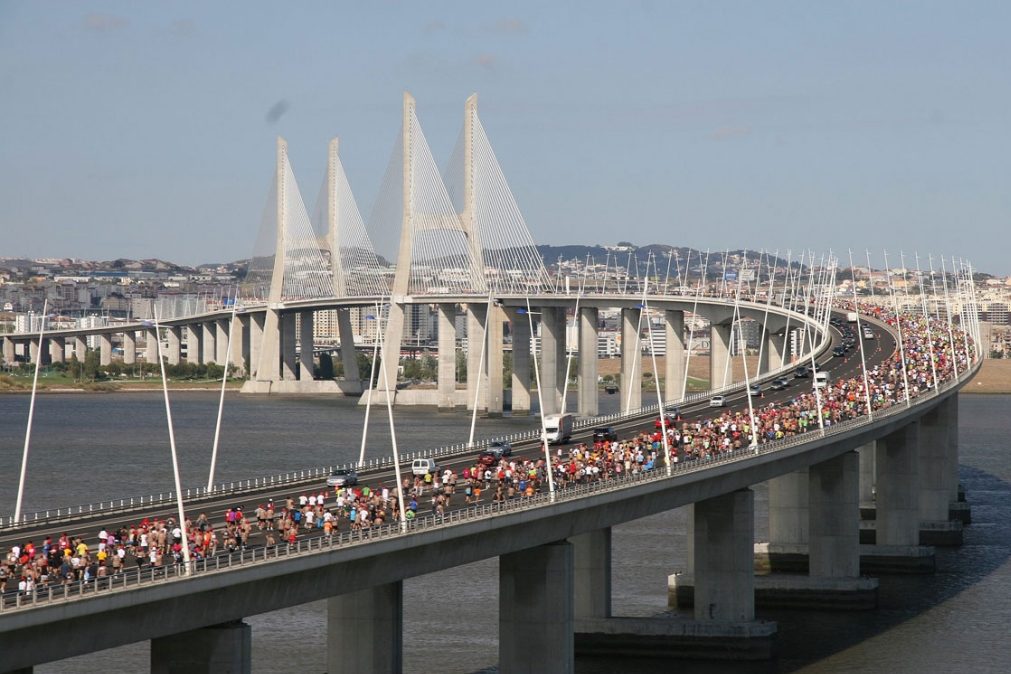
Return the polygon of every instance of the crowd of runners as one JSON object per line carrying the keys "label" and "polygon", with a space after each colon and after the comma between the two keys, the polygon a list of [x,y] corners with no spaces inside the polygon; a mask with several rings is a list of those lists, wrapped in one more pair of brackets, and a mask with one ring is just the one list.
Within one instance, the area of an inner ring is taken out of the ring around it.
{"label": "crowd of runners", "polygon": [[[916,397],[969,368],[975,348],[962,331],[939,320],[915,314],[896,315],[878,306],[860,306],[860,311],[901,331],[902,348],[866,372],[867,389],[862,370],[859,376],[834,381],[817,391],[806,390],[785,403],[771,403],[754,408],[754,430],[749,410],[727,411],[714,417],[668,424],[666,447],[661,431],[643,432],[625,440],[582,443],[552,449],[550,467],[556,488],[648,472],[666,464],[703,459],[751,445],[753,433],[760,444],[835,424],[867,414],[868,401],[875,412]],[[300,537],[350,531],[365,532],[387,523],[431,513],[440,518],[449,508],[530,497],[546,489],[548,465],[540,452],[529,458],[507,456],[490,465],[476,462],[458,471],[450,469],[403,478],[404,510],[401,514],[396,483],[352,486],[291,496],[282,501],[266,500],[248,513],[240,507],[228,508],[215,522],[206,512],[186,521],[185,531],[191,557],[197,560],[254,546],[294,545]],[[47,586],[100,579],[134,567],[157,569],[181,562],[184,539],[183,528],[172,518],[143,520],[96,533],[98,538],[64,535],[14,544],[0,559],[0,592],[27,594]]]}

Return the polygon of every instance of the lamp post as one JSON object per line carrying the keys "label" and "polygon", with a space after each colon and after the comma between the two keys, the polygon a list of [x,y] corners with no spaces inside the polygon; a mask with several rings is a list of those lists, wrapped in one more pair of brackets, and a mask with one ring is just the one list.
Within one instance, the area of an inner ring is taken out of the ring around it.
{"label": "lamp post", "polygon": [[[542,389],[539,374],[538,360],[535,354],[534,361],[535,379],[536,379],[538,395],[538,403],[540,410],[541,441],[544,452],[546,464],[545,468],[548,480],[549,492],[549,496],[552,503],[555,499],[555,488],[553,476],[553,470],[548,442],[544,415]],[[533,323],[532,316],[535,312],[531,312],[529,297],[526,297],[526,309],[521,308],[517,310],[517,313],[527,315],[529,324],[530,334],[533,335]]]}

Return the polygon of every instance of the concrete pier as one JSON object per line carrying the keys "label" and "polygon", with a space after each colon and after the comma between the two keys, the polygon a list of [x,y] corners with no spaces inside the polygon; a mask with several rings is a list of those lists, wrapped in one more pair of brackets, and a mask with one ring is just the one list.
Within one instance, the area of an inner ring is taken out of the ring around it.
{"label": "concrete pier", "polygon": [[573,547],[566,540],[500,556],[499,673],[504,674],[538,674],[545,672],[564,674],[574,672],[573,625],[573,580],[574,576]]}
{"label": "concrete pier", "polygon": [[576,620],[587,619],[603,619],[611,617],[611,572],[612,566],[611,543],[611,528],[608,527],[570,538],[574,555],[574,615]]}
{"label": "concrete pier", "polygon": [[346,308],[338,308],[337,314],[341,359],[343,367],[345,384],[350,387],[354,387],[360,392],[362,388],[357,356],[355,348],[353,326],[351,321],[350,310]]}
{"label": "concrete pier", "polygon": [[57,363],[62,363],[65,359],[65,341],[63,337],[53,337],[48,339],[50,362]]}
{"label": "concrete pier", "polygon": [[578,327],[579,335],[579,355],[578,415],[583,416],[596,416],[599,412],[598,369],[598,338],[599,310],[594,307],[580,307]]}
{"label": "concrete pier", "polygon": [[290,381],[296,380],[297,347],[296,325],[296,314],[288,312],[279,315],[280,343],[280,379]]}
{"label": "concrete pier", "polygon": [[501,417],[504,410],[504,325],[506,318],[501,306],[493,305],[488,308],[487,327],[486,363],[487,391],[485,398],[487,404],[486,409],[488,417]]}
{"label": "concrete pier", "polygon": [[665,385],[664,396],[666,401],[675,401],[684,398],[685,367],[684,311],[672,310],[664,310],[666,347]]}
{"label": "concrete pier", "polygon": [[15,346],[14,341],[8,337],[3,337],[3,359],[5,363],[13,363],[15,359]]}
{"label": "concrete pier", "polygon": [[754,620],[754,582],[753,559],[754,521],[754,495],[752,490],[744,489],[696,503],[694,507],[694,564],[695,596],[694,616],[696,621],[749,622]]}
{"label": "concrete pier", "polygon": [[642,389],[641,342],[639,335],[641,309],[623,308],[621,312],[621,333],[622,337],[621,352],[620,411],[623,413],[640,408],[642,404]]}
{"label": "concrete pier", "polygon": [[191,324],[184,327],[184,331],[187,353],[187,362],[191,364],[200,364],[202,356],[202,327],[198,324]]}
{"label": "concrete pier", "polygon": [[731,383],[732,379],[729,367],[731,331],[731,325],[712,324],[710,328],[710,389],[717,389]]}
{"label": "concrete pier", "polygon": [[201,341],[201,362],[205,365],[216,361],[217,354],[216,343],[216,329],[215,322],[211,321],[205,321],[199,326],[202,332]]}
{"label": "concrete pier", "polygon": [[172,635],[151,640],[150,663],[151,674],[249,674],[252,670],[251,645],[251,627],[240,620]]}
{"label": "concrete pier", "polygon": [[128,331],[123,334],[123,362],[128,365],[136,363],[137,344],[136,339],[136,333],[132,331]]}
{"label": "concrete pier", "polygon": [[455,405],[456,377],[456,329],[455,325],[456,305],[450,304],[437,304],[438,353],[438,407],[442,410],[452,410]]}
{"label": "concrete pier", "polygon": [[[474,409],[475,393],[478,393],[478,410],[487,409],[487,398],[488,390],[487,373],[488,353],[484,353],[484,366],[481,365],[482,343],[487,337],[486,331],[488,319],[488,308],[486,303],[472,303],[467,306],[466,314],[467,318],[467,341],[468,345],[467,360],[467,409]],[[480,391],[476,391],[477,383],[481,379]]]}
{"label": "concrete pier", "polygon": [[508,314],[511,322],[512,348],[512,385],[511,394],[513,415],[529,414],[531,407],[531,347],[530,320],[526,315],[522,315],[511,309]]}
{"label": "concrete pier", "polygon": [[302,381],[313,381],[315,369],[314,356],[314,339],[313,334],[314,312],[310,311],[303,311],[298,314],[299,330],[299,370],[298,379]]}
{"label": "concrete pier", "polygon": [[167,353],[166,355],[168,364],[173,365],[178,365],[181,361],[181,353],[182,331],[180,327],[176,326],[171,326],[166,328],[167,342]]}
{"label": "concrete pier", "polygon": [[815,578],[857,578],[860,574],[859,541],[859,477],[858,458],[855,452],[848,452],[840,456],[814,465],[808,470],[809,480],[809,574]]}
{"label": "concrete pier", "polygon": [[402,671],[403,596],[402,580],[327,599],[327,674],[357,674],[364,672],[379,674],[394,674]]}
{"label": "concrete pier", "polygon": [[214,362],[224,367],[228,362],[230,368],[233,363],[229,363],[230,354],[229,337],[230,331],[235,328],[230,323],[230,319],[219,319],[214,322],[215,338],[215,357]]}
{"label": "concrete pier", "polygon": [[107,366],[111,364],[112,360],[112,335],[107,333],[98,335],[100,350],[100,365]]}
{"label": "concrete pier", "polygon": [[153,328],[148,328],[142,331],[144,336],[145,359],[147,363],[158,364],[158,354],[159,348],[157,331]]}
{"label": "concrete pier", "polygon": [[564,385],[565,349],[565,314],[563,309],[544,306],[541,310],[540,334],[541,343],[540,378],[542,410],[543,415],[558,413],[561,409],[560,394]]}

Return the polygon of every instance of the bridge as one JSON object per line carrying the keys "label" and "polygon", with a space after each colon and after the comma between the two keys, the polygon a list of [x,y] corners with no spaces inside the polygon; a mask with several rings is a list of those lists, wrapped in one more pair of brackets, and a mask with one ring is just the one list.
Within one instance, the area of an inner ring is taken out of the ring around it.
{"label": "bridge", "polygon": [[[272,254],[253,257],[242,305],[117,327],[4,336],[4,357],[21,344],[36,362],[63,357],[89,334],[99,335],[103,362],[111,358],[112,335],[123,334],[124,360],[135,359],[138,335],[156,362],[164,330],[170,362],[179,362],[183,337],[192,360],[227,362],[249,374],[252,392],[372,393],[392,403],[475,407],[493,415],[503,412],[503,336],[507,323],[512,340],[512,413],[531,411],[531,365],[535,370],[542,427],[513,440],[517,457],[538,472],[532,495],[475,503],[451,498],[444,512],[370,527],[298,536],[293,544],[259,544],[193,559],[7,593],[0,601],[0,640],[7,672],[139,640],[152,639],[152,671],[250,671],[250,633],[243,617],[328,597],[328,672],[400,671],[402,580],[488,557],[500,557],[500,671],[572,671],[575,652],[736,648],[753,658],[765,655],[776,626],[755,620],[755,602],[774,595],[782,601],[874,605],[877,582],[860,574],[876,570],[930,570],[934,552],[925,543],[958,543],[965,512],[958,493],[957,392],[979,367],[970,268],[941,276],[932,311],[923,296],[889,294],[878,303],[834,296],[837,262],[784,268],[781,287],[772,268],[764,291],[739,279],[712,290],[701,275],[696,287],[660,282],[658,271],[610,287],[585,277],[566,293],[546,273],[481,126],[474,96],[467,102],[464,129],[445,186],[421,132],[412,97],[405,95],[404,122],[373,220],[399,217],[400,247],[392,279],[380,268],[331,142],[324,209],[327,236],[318,237],[299,195],[283,141],[278,142]],[[674,404],[686,425],[639,447],[655,458],[651,466],[597,479],[566,480],[565,467],[544,443],[543,418],[564,409],[567,383],[566,316],[573,314],[582,353],[596,349],[600,310],[619,309],[623,331],[619,414],[599,418],[596,358],[579,358],[577,441],[587,441],[592,427],[611,423],[624,435],[664,426]],[[694,605],[694,621],[616,619],[610,612],[610,527],[688,504],[692,506],[691,568],[671,583],[673,600]],[[65,531],[84,536],[134,520],[172,516],[176,503],[212,510],[289,494],[293,486],[319,486],[331,466],[219,487],[16,516],[0,522],[3,547]],[[387,323],[380,342],[386,387],[349,377],[341,382],[312,380],[312,322],[317,311],[337,311],[344,359],[353,351],[349,312],[362,307]],[[414,303],[437,306],[440,378],[436,391],[393,390],[405,316]],[[686,313],[709,324],[711,392],[687,395],[685,384],[693,330],[685,340]],[[667,347],[664,384],[655,404],[642,401],[642,326],[653,340],[653,313],[659,317]],[[732,366],[743,320],[760,325],[758,362],[737,381]],[[364,480],[397,488],[412,456],[396,456],[357,466]],[[770,483],[770,540],[755,549],[752,485]],[[468,390],[456,391],[454,314],[467,307]],[[854,312],[876,339],[857,337],[860,357],[833,358],[833,347],[844,347],[841,312]],[[774,380],[792,376],[799,363],[831,377],[825,388],[772,390]],[[473,465],[479,442],[427,454],[452,471]],[[686,434],[704,435],[707,419],[722,412],[729,446],[684,442]],[[771,586],[753,573],[755,563],[804,570]],[[778,417],[806,422],[802,430],[776,427]],[[709,408],[714,394],[728,396],[727,411]],[[532,348],[534,315],[540,326],[540,352]],[[861,510],[874,513],[873,529],[861,525]],[[756,385],[768,394],[757,405],[750,389]]]}

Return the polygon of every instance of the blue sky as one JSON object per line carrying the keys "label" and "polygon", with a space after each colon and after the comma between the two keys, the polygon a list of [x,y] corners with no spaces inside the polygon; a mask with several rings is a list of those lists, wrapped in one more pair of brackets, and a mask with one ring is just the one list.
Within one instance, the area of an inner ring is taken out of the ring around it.
{"label": "blue sky", "polygon": [[[873,248],[879,263],[882,249],[965,255],[987,272],[1010,274],[1011,189],[1010,3],[984,2],[795,2],[485,3],[463,2],[272,3],[0,2],[0,256],[159,257],[189,264],[246,257],[253,248],[273,169],[275,135],[285,135],[304,197],[314,200],[324,169],[327,139],[341,136],[342,158],[363,213],[370,211],[399,127],[401,92],[408,88],[418,99],[418,113],[437,161],[446,162],[458,132],[466,95],[479,92],[481,118],[535,239],[540,243],[665,243],[703,248]],[[283,115],[271,121],[267,112],[283,101]]]}

